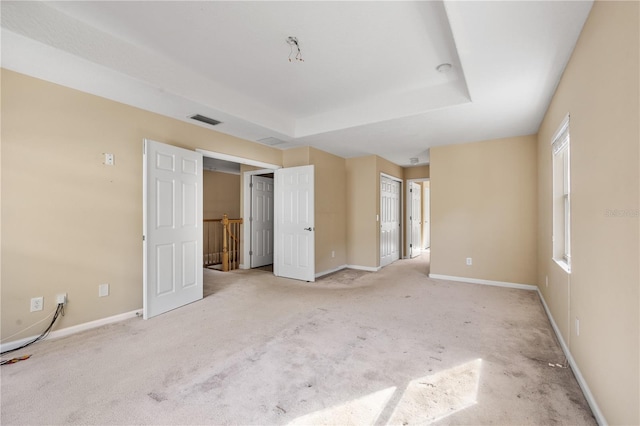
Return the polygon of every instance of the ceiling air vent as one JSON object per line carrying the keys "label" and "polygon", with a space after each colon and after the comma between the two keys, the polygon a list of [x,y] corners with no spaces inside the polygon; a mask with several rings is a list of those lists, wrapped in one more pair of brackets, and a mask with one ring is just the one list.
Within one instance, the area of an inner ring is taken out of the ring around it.
{"label": "ceiling air vent", "polygon": [[265,145],[274,146],[286,143],[285,141],[272,137],[268,137],[266,138],[260,139],[257,141]]}
{"label": "ceiling air vent", "polygon": [[220,124],[221,122],[217,120],[198,114],[197,114],[190,116],[191,119],[205,123],[210,125],[213,126]]}

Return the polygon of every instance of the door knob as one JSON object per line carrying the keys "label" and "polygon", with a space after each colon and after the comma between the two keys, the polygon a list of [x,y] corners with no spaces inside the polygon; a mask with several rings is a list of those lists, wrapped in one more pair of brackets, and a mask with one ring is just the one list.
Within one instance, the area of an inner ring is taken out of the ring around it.
{"label": "door knob", "polygon": [[304,228],[304,230],[311,231],[313,230],[312,227],[307,227],[309,228]]}

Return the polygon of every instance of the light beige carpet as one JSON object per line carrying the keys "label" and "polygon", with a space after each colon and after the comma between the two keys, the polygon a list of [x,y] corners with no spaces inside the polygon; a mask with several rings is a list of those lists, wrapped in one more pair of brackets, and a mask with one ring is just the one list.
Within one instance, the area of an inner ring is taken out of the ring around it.
{"label": "light beige carpet", "polygon": [[350,424],[596,424],[570,369],[548,366],[565,362],[536,292],[433,280],[426,277],[427,255],[416,259],[399,261],[376,273],[346,270],[311,283],[276,278],[267,271],[236,271],[229,273],[205,270],[205,299],[150,320],[132,319],[61,339],[45,341],[31,347],[32,359],[1,368],[1,424]]}

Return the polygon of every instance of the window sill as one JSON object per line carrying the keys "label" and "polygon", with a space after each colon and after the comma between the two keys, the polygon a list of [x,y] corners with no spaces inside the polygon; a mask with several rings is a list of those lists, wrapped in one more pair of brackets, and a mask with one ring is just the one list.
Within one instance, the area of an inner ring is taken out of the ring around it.
{"label": "window sill", "polygon": [[554,257],[553,261],[560,267],[568,274],[572,273],[571,272],[571,268],[569,264],[563,259],[555,259]]}

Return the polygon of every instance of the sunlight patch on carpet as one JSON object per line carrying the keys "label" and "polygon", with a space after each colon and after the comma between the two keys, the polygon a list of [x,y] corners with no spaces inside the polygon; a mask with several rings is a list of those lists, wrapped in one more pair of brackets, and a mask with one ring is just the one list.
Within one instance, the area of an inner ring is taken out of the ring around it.
{"label": "sunlight patch on carpet", "polygon": [[388,424],[405,424],[428,423],[436,421],[476,404],[477,400],[481,366],[482,359],[478,359],[431,375],[410,381],[402,397],[396,406]]}
{"label": "sunlight patch on carpet", "polygon": [[347,402],[343,404],[330,407],[322,410],[316,411],[295,419],[288,425],[334,424],[347,425],[374,424],[380,415],[397,388],[391,387]]}
{"label": "sunlight patch on carpet", "polygon": [[402,392],[402,388],[390,387],[344,403],[310,413],[293,420],[289,425],[330,424],[350,425],[369,424],[375,424],[385,409],[390,405],[393,411],[387,423],[392,425],[432,423],[472,406],[477,403],[482,359],[477,359],[439,372],[412,380],[407,385],[397,403],[392,408],[395,392]]}

